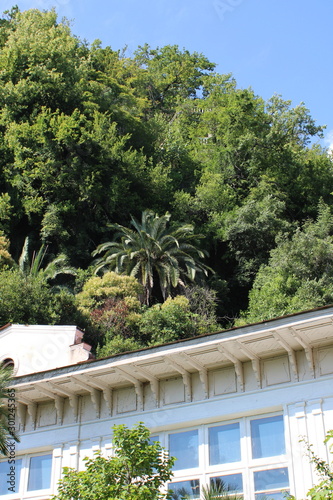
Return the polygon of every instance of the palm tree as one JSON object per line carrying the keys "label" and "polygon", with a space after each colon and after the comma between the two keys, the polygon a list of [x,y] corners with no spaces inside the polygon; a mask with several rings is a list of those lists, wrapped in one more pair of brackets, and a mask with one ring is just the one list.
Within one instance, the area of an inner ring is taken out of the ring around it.
{"label": "palm tree", "polygon": [[202,491],[202,500],[221,500],[219,499],[228,500],[242,500],[243,496],[240,494],[234,493],[234,489],[229,485],[220,479],[218,482],[211,483],[211,485],[207,487],[203,486]]}
{"label": "palm tree", "polygon": [[152,292],[156,279],[158,279],[164,301],[171,294],[171,290],[179,285],[184,286],[186,279],[193,282],[198,271],[207,274],[209,268],[199,261],[207,254],[195,246],[192,242],[203,236],[193,234],[193,225],[183,225],[173,230],[169,226],[171,214],[167,213],[160,217],[152,211],[147,210],[142,213],[141,223],[132,217],[131,224],[134,229],[128,228],[118,224],[112,224],[112,228],[117,230],[113,241],[100,244],[93,253],[94,256],[104,253],[104,255],[94,262],[96,273],[105,268],[129,275],[137,277],[145,289],[145,304],[150,305],[152,296]]}
{"label": "palm tree", "polygon": [[16,434],[13,429],[13,423],[11,417],[10,419],[11,412],[9,411],[7,386],[8,386],[10,380],[11,374],[10,370],[0,367],[0,455],[8,455],[8,442],[11,438],[18,442],[19,440]]}
{"label": "palm tree", "polygon": [[43,243],[37,253],[35,250],[32,255],[31,262],[29,255],[29,237],[26,237],[23,247],[21,255],[19,259],[18,266],[25,276],[35,278],[39,276],[45,279],[46,281],[53,280],[59,275],[63,274],[76,275],[76,270],[67,264],[67,258],[64,254],[60,254],[47,264],[44,268],[42,267],[47,253],[47,247]]}

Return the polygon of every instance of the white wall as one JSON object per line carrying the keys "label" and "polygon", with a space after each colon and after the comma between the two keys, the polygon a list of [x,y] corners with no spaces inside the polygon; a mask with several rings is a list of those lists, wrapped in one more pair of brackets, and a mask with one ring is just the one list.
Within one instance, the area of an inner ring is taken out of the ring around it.
{"label": "white wall", "polygon": [[[213,424],[241,421],[243,428],[247,429],[250,417],[280,414],[284,416],[286,445],[286,455],[268,461],[267,467],[289,466],[290,491],[301,499],[316,479],[305,453],[304,445],[298,441],[302,436],[314,445],[314,451],[327,459],[327,450],[323,443],[326,431],[333,428],[333,398],[332,394],[333,366],[329,361],[333,355],[333,346],[316,350],[315,357],[316,361],[315,378],[311,378],[303,352],[298,352],[299,380],[294,376],[287,355],[261,361],[262,387],[259,388],[250,363],[244,363],[244,392],[240,390],[233,365],[229,367],[209,372],[209,398],[205,399],[198,373],[191,374],[192,400],[187,402],[182,376],[172,377],[161,381],[159,408],[155,402],[149,384],[145,384],[143,410],[139,406],[137,396],[133,385],[114,389],[112,413],[102,397],[98,413],[89,395],[80,396],[78,423],[74,420],[73,410],[66,398],[63,422],[59,427],[53,402],[39,404],[34,423],[30,415],[26,415],[25,431],[21,436],[21,443],[17,445],[17,456],[45,451],[53,452],[54,460],[52,487],[51,493],[55,493],[55,486],[60,476],[62,467],[67,466],[83,468],[83,457],[92,455],[94,450],[101,449],[109,455],[111,447],[111,427],[116,424],[124,424],[130,427],[142,420],[150,429],[152,433],[159,435],[163,445],[168,446],[168,432],[199,428],[200,444],[200,469],[188,472],[177,471],[175,479],[180,480],[196,477],[206,484],[213,473],[217,474],[217,468],[211,468],[207,462],[207,428]],[[237,470],[242,469],[246,478],[244,490],[247,499],[253,498],[253,482],[251,475],[256,466],[252,460],[240,464]]]}
{"label": "white wall", "polygon": [[[70,346],[79,341],[83,335],[76,326],[42,325],[10,325],[0,331],[0,363],[7,358],[13,359],[15,367],[15,375],[19,376],[32,373],[43,371],[68,365],[72,363],[72,353]],[[79,360],[88,359],[87,353],[86,355]]]}

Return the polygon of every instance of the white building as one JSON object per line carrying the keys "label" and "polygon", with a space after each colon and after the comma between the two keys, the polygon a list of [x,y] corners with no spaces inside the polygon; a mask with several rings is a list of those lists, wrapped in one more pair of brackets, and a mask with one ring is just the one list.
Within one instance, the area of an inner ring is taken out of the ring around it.
{"label": "white building", "polygon": [[[301,500],[313,483],[317,481],[299,437],[304,437],[314,445],[314,451],[328,461],[329,455],[323,442],[326,432],[333,428],[333,307],[327,307],[274,320],[98,360],[79,361],[88,358],[87,346],[80,344],[82,337],[75,327],[52,327],[8,325],[0,331],[0,360],[11,360],[17,373],[12,385],[16,395],[17,413],[21,442],[16,445],[15,488],[8,492],[7,475],[9,466],[7,460],[0,462],[0,498],[5,500],[20,499],[47,499],[56,491],[63,466],[83,468],[83,458],[100,449],[107,455],[111,453],[112,440],[111,426],[121,423],[131,427],[141,420],[177,460],[171,486],[174,491],[184,488],[194,498],[198,498],[200,487],[220,478],[242,494],[245,500],[264,497],[279,500],[286,489]],[[39,353],[39,367],[34,363],[29,344]],[[58,356],[50,356],[57,348]],[[27,373],[30,361],[31,373]]]}

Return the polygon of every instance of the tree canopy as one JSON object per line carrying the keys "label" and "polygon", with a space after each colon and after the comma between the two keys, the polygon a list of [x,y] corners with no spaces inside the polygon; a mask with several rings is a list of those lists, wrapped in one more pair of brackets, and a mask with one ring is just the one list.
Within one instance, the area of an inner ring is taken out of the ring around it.
{"label": "tree canopy", "polygon": [[[120,273],[131,274],[143,287],[145,295],[138,298],[148,306],[161,305],[169,296],[184,295],[190,283],[216,296],[218,322],[221,327],[231,326],[240,315],[244,321],[257,321],[265,303],[266,318],[328,303],[332,300],[328,272],[310,259],[313,251],[329,262],[330,234],[310,235],[307,226],[318,217],[318,204],[323,202],[331,211],[333,187],[333,156],[318,143],[325,128],[315,122],[304,102],[295,105],[277,94],[266,101],[249,89],[239,88],[232,75],[216,73],[215,64],[204,55],[171,45],[160,47],[140,46],[132,56],[124,50],[115,50],[98,40],[89,45],[73,34],[68,20],[59,21],[56,12],[13,8],[0,18],[0,270],[2,277],[0,296],[0,322],[55,322],[80,317],[89,335],[96,336],[96,321],[110,321],[117,309],[125,322],[128,341],[141,346],[138,322],[128,335],[126,304],[113,299],[82,316],[81,292],[85,281],[91,278],[92,253],[98,249],[99,265]],[[58,274],[56,282],[45,275],[20,277],[16,267],[26,238],[31,242],[26,261],[32,263],[34,250],[48,247],[48,252],[41,268],[45,270],[61,255],[56,271],[76,268],[76,278]],[[298,272],[283,283],[282,257],[288,255],[289,268],[314,267],[316,274]],[[54,283],[67,288],[58,291],[67,305],[67,314],[60,313]],[[20,290],[29,289],[33,305],[29,313]],[[121,335],[119,331],[113,323],[114,335]],[[53,297],[45,298],[52,288]],[[212,269],[213,273],[198,272]]]}
{"label": "tree canopy", "polygon": [[126,500],[160,500],[168,498],[166,494],[159,489],[171,478],[174,459],[168,456],[158,441],[150,442],[150,431],[141,423],[130,429],[123,425],[113,426],[113,449],[114,455],[110,457],[103,457],[98,451],[93,459],[86,459],[86,469],[82,471],[77,471],[73,469],[65,468],[63,479],[59,481],[58,493],[53,499],[58,500],[66,500],[70,498],[74,500]]}
{"label": "tree canopy", "polygon": [[244,319],[248,322],[254,322],[284,315],[333,303],[333,217],[329,207],[321,204],[319,208],[319,213],[316,221],[309,220],[296,230],[292,237],[281,237],[276,248],[271,251],[268,264],[262,265],[255,279],[250,295],[249,307]]}

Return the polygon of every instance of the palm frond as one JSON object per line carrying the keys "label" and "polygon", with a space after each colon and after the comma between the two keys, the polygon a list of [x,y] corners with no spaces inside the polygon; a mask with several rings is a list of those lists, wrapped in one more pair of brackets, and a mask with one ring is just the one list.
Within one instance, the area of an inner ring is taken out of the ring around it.
{"label": "palm frond", "polygon": [[7,369],[0,368],[0,455],[8,456],[8,441],[12,439],[19,443],[19,439],[16,433],[13,429],[11,425],[9,425],[10,420],[9,415],[9,409],[7,403],[8,398],[8,394],[6,388],[9,386],[11,377],[11,371]]}
{"label": "palm frond", "polygon": [[151,210],[146,210],[142,213],[141,222],[132,217],[131,222],[132,229],[116,224],[109,226],[116,230],[113,240],[99,245],[93,253],[92,256],[103,255],[93,263],[96,273],[106,268],[112,269],[119,273],[125,272],[137,277],[141,283],[145,287],[147,304],[149,305],[152,291],[154,287],[154,278],[158,276],[159,284],[164,298],[170,294],[170,289],[184,283],[184,277],[193,282],[197,271],[206,272],[207,268],[199,261],[207,255],[204,251],[196,247],[195,241],[203,235],[195,235],[193,226],[189,224],[173,229],[168,227],[171,216],[169,213],[159,216]]}
{"label": "palm frond", "polygon": [[25,272],[26,269],[29,265],[29,239],[28,235],[25,239],[21,254],[18,261],[19,269],[23,272]]}
{"label": "palm frond", "polygon": [[47,250],[47,245],[46,247],[43,243],[38,252],[34,251],[33,254],[30,267],[29,274],[36,277],[40,271],[42,266],[43,261],[45,257]]}

